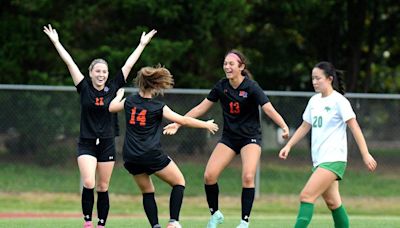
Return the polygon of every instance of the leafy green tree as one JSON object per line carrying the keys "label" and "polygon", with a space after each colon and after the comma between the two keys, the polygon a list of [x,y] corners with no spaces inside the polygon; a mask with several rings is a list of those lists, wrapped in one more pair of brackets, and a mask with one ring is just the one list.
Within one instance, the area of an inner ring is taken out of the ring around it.
{"label": "leafy green tree", "polygon": [[352,92],[396,92],[400,90],[399,68],[400,6],[396,0],[351,0],[341,1],[329,0],[323,1],[309,0],[279,1],[257,0],[253,1],[239,0],[186,1],[148,0],[85,1],[47,0],[29,1],[25,0],[4,0],[0,6],[0,26],[2,33],[0,40],[0,67],[2,71],[0,83],[31,84],[73,85],[64,63],[59,58],[42,32],[42,26],[50,22],[58,30],[61,40],[84,73],[92,58],[103,57],[110,63],[110,70],[112,75],[123,63],[129,54],[137,45],[141,32],[154,28],[158,30],[156,37],[146,49],[135,67],[160,63],[171,69],[175,77],[176,87],[201,88],[208,88],[223,76],[222,67],[223,56],[230,49],[237,48],[243,51],[251,61],[250,69],[263,88],[270,90],[312,90],[309,78],[310,71],[316,62],[323,60],[331,61],[339,68],[346,71],[347,89]]}

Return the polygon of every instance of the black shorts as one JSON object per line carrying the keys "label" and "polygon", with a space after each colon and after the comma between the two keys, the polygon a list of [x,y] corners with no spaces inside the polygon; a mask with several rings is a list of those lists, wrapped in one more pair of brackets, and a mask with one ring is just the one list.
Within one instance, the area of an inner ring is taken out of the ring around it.
{"label": "black shorts", "polygon": [[166,155],[164,155],[159,158],[152,161],[146,162],[125,162],[124,165],[125,168],[130,174],[135,175],[146,173],[148,175],[150,175],[166,167],[171,161],[171,159]]}
{"label": "black shorts", "polygon": [[100,144],[96,145],[96,139],[93,139],[79,138],[77,156],[84,155],[90,155],[96,157],[98,162],[103,162],[114,161],[116,160],[115,139],[116,138],[109,138],[99,139],[99,143]]}
{"label": "black shorts", "polygon": [[245,146],[249,144],[256,144],[260,146],[261,148],[261,137],[249,138],[234,139],[223,135],[219,142],[227,146],[233,150],[236,154],[240,154],[241,149]]}

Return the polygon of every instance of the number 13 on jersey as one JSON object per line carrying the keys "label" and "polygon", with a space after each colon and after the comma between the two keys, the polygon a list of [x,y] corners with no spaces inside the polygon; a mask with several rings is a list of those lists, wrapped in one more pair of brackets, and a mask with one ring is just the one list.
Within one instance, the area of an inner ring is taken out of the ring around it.
{"label": "number 13 on jersey", "polygon": [[240,112],[240,107],[239,102],[230,102],[229,105],[230,109],[230,113],[233,114],[239,114]]}
{"label": "number 13 on jersey", "polygon": [[147,110],[141,110],[138,114],[136,113],[137,111],[136,107],[135,107],[131,109],[131,117],[129,121],[129,123],[135,125],[137,121],[138,122],[140,126],[146,126],[146,116]]}

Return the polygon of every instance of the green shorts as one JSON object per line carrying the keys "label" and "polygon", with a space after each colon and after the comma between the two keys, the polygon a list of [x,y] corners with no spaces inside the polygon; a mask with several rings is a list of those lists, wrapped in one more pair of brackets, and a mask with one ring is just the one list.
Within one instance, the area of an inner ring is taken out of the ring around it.
{"label": "green shorts", "polygon": [[337,180],[342,180],[346,169],[347,163],[348,162],[325,162],[327,163],[322,163],[317,166],[317,167],[313,167],[312,171],[314,172],[318,167],[325,169],[330,171],[336,174],[337,176]]}

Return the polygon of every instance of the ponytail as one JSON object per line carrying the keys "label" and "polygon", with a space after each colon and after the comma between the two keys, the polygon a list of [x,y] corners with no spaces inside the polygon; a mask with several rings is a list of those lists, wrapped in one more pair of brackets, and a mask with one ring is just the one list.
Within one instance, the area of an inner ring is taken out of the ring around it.
{"label": "ponytail", "polygon": [[246,77],[252,80],[254,80],[253,76],[250,71],[246,68],[243,70],[242,70],[241,74]]}
{"label": "ponytail", "polygon": [[332,83],[333,89],[342,94],[343,96],[345,93],[345,86],[343,78],[344,74],[344,72],[340,70],[335,70],[335,76],[333,77],[333,81]]}

